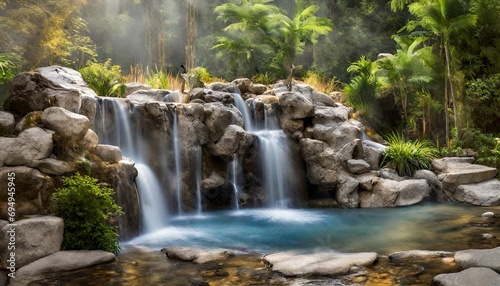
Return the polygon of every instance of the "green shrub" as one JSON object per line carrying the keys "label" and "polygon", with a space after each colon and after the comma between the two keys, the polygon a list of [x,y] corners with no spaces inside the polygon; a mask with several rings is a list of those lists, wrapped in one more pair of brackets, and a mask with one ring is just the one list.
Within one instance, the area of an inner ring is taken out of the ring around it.
{"label": "green shrub", "polygon": [[91,62],[87,64],[87,66],[81,69],[80,72],[83,78],[92,89],[100,96],[120,97],[124,94],[125,90],[125,86],[123,83],[123,78],[120,66],[111,64],[111,60],[108,60],[103,63],[97,63]]}
{"label": "green shrub", "polygon": [[431,169],[431,160],[438,157],[438,150],[434,147],[430,141],[422,140],[406,141],[404,137],[401,133],[393,132],[386,139],[390,146],[384,151],[381,162],[381,167],[389,165],[397,171],[400,176],[413,176],[416,170],[423,169]]}
{"label": "green shrub", "polygon": [[251,78],[252,82],[260,84],[269,85],[273,84],[276,80],[276,79],[271,73],[267,72],[266,73],[262,73],[256,74]]}
{"label": "green shrub", "polygon": [[164,90],[172,89],[172,79],[174,76],[170,73],[168,73],[162,70],[157,70],[154,72],[149,73],[147,79],[146,78],[146,83],[153,88],[158,89],[166,89]]}
{"label": "green shrub", "polygon": [[64,235],[63,248],[70,250],[94,250],[98,249],[115,253],[119,252],[120,248],[118,241],[117,227],[112,225],[114,219],[118,216],[122,214],[121,208],[116,204],[113,198],[114,190],[97,183],[99,180],[77,173],[74,175],[62,178],[64,187],[58,189],[52,194],[51,199],[54,205],[54,210],[55,214],[64,219]]}

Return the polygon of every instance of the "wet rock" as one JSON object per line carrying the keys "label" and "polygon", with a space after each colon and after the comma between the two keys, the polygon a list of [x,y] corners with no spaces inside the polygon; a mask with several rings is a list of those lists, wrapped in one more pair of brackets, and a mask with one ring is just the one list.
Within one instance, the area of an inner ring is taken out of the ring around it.
{"label": "wet rock", "polygon": [[482,214],[483,217],[490,218],[495,216],[496,215],[492,212],[486,212]]}
{"label": "wet rock", "polygon": [[386,207],[390,207],[412,205],[420,202],[430,194],[430,187],[426,180],[407,180],[399,182],[397,181],[385,179],[380,179],[373,189],[372,193],[364,192],[361,194],[360,201],[361,208]]}
{"label": "wet rock", "polygon": [[[63,239],[64,224],[62,219],[54,216],[38,217],[16,221],[17,227],[15,227],[16,257],[16,267],[20,268],[37,260],[60,250]],[[10,237],[8,232],[13,227],[6,225],[0,230],[0,239],[1,245],[7,245]],[[6,261],[10,251],[5,247],[0,249],[1,265],[3,269],[8,266]]]}
{"label": "wet rock", "polygon": [[0,137],[0,166],[5,165],[9,165],[13,166],[18,165],[30,165],[35,160],[41,160],[47,158],[51,155],[53,148],[52,133],[43,129],[38,127],[34,127],[25,130],[20,133],[18,137],[14,138]]}
{"label": "wet rock", "polygon": [[346,175],[339,175],[337,183],[337,187],[338,189],[336,194],[336,198],[338,203],[340,207],[345,208],[355,208],[359,207],[359,196],[358,191],[359,181],[345,174]]}
{"label": "wet rock", "polygon": [[252,92],[252,88],[253,84],[251,80],[247,78],[239,78],[232,81],[231,84],[236,85],[242,94],[249,93],[247,92]]}
{"label": "wet rock", "polygon": [[96,133],[91,129],[89,129],[80,143],[83,148],[88,151],[93,151],[96,147],[99,141],[99,139]]}
{"label": "wet rock", "polygon": [[227,127],[231,124],[232,120],[232,112],[229,108],[218,102],[216,103],[211,103],[203,105],[204,110],[205,114],[203,123],[208,127],[211,142],[216,142],[224,133]]}
{"label": "wet rock", "polygon": [[494,270],[500,273],[500,246],[492,249],[471,249],[467,250],[459,251],[455,254],[455,260],[462,268],[481,267],[486,267]]}
{"label": "wet rock", "polygon": [[212,249],[208,250],[189,247],[176,247],[174,246],[161,249],[162,252],[165,253],[168,258],[173,259],[192,262],[199,264],[207,263],[207,262],[219,260],[224,260],[232,256],[235,256],[233,252],[227,249]]}
{"label": "wet rock", "polygon": [[412,179],[425,179],[431,187],[433,192],[436,194],[439,201],[442,201],[443,194],[442,193],[442,184],[435,173],[431,171],[427,170],[417,170],[414,175]]}
{"label": "wet rock", "polygon": [[496,237],[492,235],[493,234],[487,233],[483,233],[482,236],[483,239],[493,239]]}
{"label": "wet rock", "polygon": [[71,251],[59,251],[50,255],[35,261],[19,269],[17,273],[17,276],[22,279],[26,276],[32,276],[52,272],[57,272],[77,270],[95,265],[111,262],[115,260],[115,255],[112,253],[99,250],[73,250]]}
{"label": "wet rock", "polygon": [[277,272],[281,273],[286,276],[319,275],[337,276],[347,274],[353,266],[365,266],[372,265],[377,259],[377,254],[372,252],[346,254],[340,253],[331,253],[299,254],[291,252],[280,252],[266,255],[262,258],[263,262]]}
{"label": "wet rock", "polygon": [[83,139],[83,138],[89,129],[91,125],[89,119],[85,116],[75,113],[69,111],[65,109],[58,107],[52,107],[45,109],[41,117],[41,121],[44,126],[51,130],[55,131],[58,138],[68,142],[78,142]]}
{"label": "wet rock", "polygon": [[359,159],[349,159],[351,160],[347,160],[347,167],[350,173],[357,174],[361,174],[366,173],[370,171],[370,166],[366,161]]}
{"label": "wet rock", "polygon": [[232,157],[232,155],[237,153],[243,155],[250,145],[252,145],[256,138],[255,134],[248,133],[242,128],[236,125],[229,125],[220,139],[216,143],[208,144],[207,148],[211,154],[221,157],[225,156],[228,157]]}
{"label": "wet rock", "polygon": [[432,286],[460,286],[483,285],[500,285],[500,275],[494,271],[490,269],[482,267],[473,267],[475,268],[470,268],[457,273],[445,274],[440,274],[434,277],[432,281]]}
{"label": "wet rock", "polygon": [[112,163],[116,163],[122,160],[122,154],[120,148],[116,146],[103,144],[98,144],[95,149],[95,154],[100,157],[103,161]]}
{"label": "wet rock", "polygon": [[453,196],[457,201],[483,206],[495,206],[500,205],[500,181],[496,179],[491,180],[475,184],[461,185],[458,186]]}
{"label": "wet rock", "polygon": [[214,171],[213,171],[209,177],[202,180],[201,184],[201,188],[205,190],[209,190],[217,188],[225,184],[225,180],[224,177],[223,177]]}
{"label": "wet rock", "polygon": [[312,116],[314,113],[314,106],[312,102],[306,97],[302,94],[297,92],[287,92],[279,95],[279,103],[285,114],[291,119],[303,119]]}
{"label": "wet rock", "polygon": [[409,261],[418,260],[422,260],[438,258],[443,258],[454,257],[454,252],[440,251],[417,250],[409,250],[411,251],[406,251],[396,252],[389,255],[388,258],[391,262]]}

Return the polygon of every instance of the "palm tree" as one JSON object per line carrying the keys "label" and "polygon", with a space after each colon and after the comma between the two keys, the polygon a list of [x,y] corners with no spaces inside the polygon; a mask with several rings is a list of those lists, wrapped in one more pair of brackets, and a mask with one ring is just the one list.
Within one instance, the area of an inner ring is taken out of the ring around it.
{"label": "palm tree", "polygon": [[320,6],[312,5],[305,8],[304,1],[296,0],[296,12],[293,19],[284,14],[275,14],[271,15],[274,27],[273,31],[279,33],[273,42],[279,48],[279,52],[275,59],[277,64],[281,64],[281,69],[285,73],[290,70],[296,57],[303,53],[306,43],[315,44],[320,36],[327,34],[333,30],[333,25],[331,20],[326,18],[315,16]]}
{"label": "palm tree", "polygon": [[414,23],[433,33],[437,37],[440,48],[444,51],[445,63],[445,85],[444,102],[446,133],[446,141],[449,148],[448,102],[452,101],[455,128],[457,129],[457,134],[460,139],[459,129],[457,126],[458,122],[457,103],[453,81],[451,65],[451,41],[452,36],[463,36],[467,30],[471,29],[475,24],[477,19],[476,15],[466,13],[462,7],[459,0],[422,0],[424,1],[415,2],[409,5],[409,11],[419,19]]}
{"label": "palm tree", "polygon": [[419,49],[415,49],[426,39],[422,38],[416,38],[411,44],[407,44],[401,37],[394,37],[399,47],[395,55],[390,57],[384,58],[379,61],[386,78],[389,84],[388,89],[394,94],[395,102],[400,101],[403,113],[403,121],[406,122],[408,118],[408,96],[411,91],[415,91],[420,89],[422,84],[430,82],[432,80],[430,67],[422,60],[427,57],[432,51],[430,47],[426,47]]}

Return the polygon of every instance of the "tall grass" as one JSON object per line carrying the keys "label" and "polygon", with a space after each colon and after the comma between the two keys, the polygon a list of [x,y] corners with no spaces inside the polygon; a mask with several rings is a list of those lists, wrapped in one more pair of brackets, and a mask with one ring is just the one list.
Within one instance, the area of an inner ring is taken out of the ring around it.
{"label": "tall grass", "polygon": [[305,75],[302,79],[303,82],[313,87],[315,90],[328,94],[339,89],[337,86],[337,83],[334,77],[329,79],[325,76],[313,71],[307,71]]}
{"label": "tall grass", "polygon": [[124,79],[121,71],[121,67],[117,65],[112,65],[111,60],[109,59],[104,62],[105,63],[90,62],[83,68],[79,70],[86,83],[100,96],[107,96],[120,97],[125,93]]}
{"label": "tall grass", "polygon": [[416,170],[425,169],[431,169],[431,161],[439,156],[438,150],[434,147],[430,141],[422,140],[406,141],[402,133],[392,132],[386,139],[390,146],[384,151],[380,166],[382,167],[388,165],[395,169],[400,176],[413,176]]}

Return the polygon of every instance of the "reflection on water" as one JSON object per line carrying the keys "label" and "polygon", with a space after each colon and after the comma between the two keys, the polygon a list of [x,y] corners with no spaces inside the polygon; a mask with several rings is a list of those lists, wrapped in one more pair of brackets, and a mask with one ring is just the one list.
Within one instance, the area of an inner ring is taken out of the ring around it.
{"label": "reflection on water", "polygon": [[[382,256],[376,265],[365,270],[360,274],[339,278],[311,277],[286,279],[273,273],[260,262],[261,253],[291,249],[309,251],[335,250],[348,252],[375,251],[381,255],[403,250],[420,249],[453,251],[470,248],[491,248],[500,245],[498,239],[482,240],[482,233],[489,233],[500,238],[500,207],[484,208],[453,204],[427,204],[419,206],[392,209],[318,210],[248,210],[236,212],[213,212],[200,217],[180,217],[169,222],[169,227],[153,233],[139,237],[123,245],[123,250],[116,262],[76,271],[46,275],[30,285],[247,285],[429,285],[432,278],[439,273],[459,271],[458,267],[452,262],[443,260],[392,263]],[[253,254],[238,255],[225,261],[199,265],[167,259],[159,249],[170,245],[205,247],[222,247],[248,251]],[[487,211],[493,211],[498,217],[488,219],[480,216]]]}

